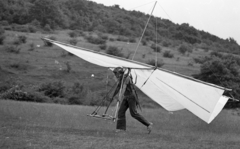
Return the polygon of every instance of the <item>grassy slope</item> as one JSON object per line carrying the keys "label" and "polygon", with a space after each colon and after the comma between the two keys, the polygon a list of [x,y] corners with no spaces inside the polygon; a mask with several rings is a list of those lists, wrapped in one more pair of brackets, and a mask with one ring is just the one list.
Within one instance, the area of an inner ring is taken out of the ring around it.
{"label": "grassy slope", "polygon": [[236,114],[240,114],[238,111],[223,110],[220,114],[211,124],[207,124],[199,119],[189,112],[184,110],[170,114],[162,109],[143,109],[142,114],[154,123],[154,127],[153,132],[149,135],[146,134],[146,128],[138,122],[130,117],[128,112],[127,119],[127,127],[128,129],[126,134],[118,134],[114,133],[115,123],[108,121],[88,117],[85,115],[93,111],[93,107],[75,106],[67,106],[52,104],[42,104],[0,100],[0,149],[11,148],[33,148],[37,149],[44,148],[79,148],[83,149],[88,148],[103,148],[107,149],[118,148],[134,148],[138,149],[155,148],[175,148],[184,149],[189,148],[194,149],[201,148],[219,148],[224,149],[229,148],[234,149],[238,149],[240,145],[240,126],[239,128],[240,117]]}

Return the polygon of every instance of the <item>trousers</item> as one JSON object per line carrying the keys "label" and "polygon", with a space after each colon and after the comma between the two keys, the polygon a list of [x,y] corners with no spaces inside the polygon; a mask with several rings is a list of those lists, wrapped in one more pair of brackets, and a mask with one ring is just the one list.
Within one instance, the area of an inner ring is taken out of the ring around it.
{"label": "trousers", "polygon": [[142,115],[137,112],[137,103],[135,97],[132,95],[124,97],[121,104],[118,112],[118,116],[116,129],[126,130],[126,112],[128,108],[129,108],[129,109],[131,116],[143,124],[143,125],[147,126],[151,125],[150,124]]}

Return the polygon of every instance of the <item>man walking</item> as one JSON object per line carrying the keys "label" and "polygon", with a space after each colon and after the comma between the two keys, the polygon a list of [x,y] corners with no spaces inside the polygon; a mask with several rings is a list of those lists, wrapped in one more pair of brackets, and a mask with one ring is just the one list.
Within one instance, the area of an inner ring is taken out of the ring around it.
{"label": "man walking", "polygon": [[134,83],[133,85],[132,79],[130,75],[130,69],[128,69],[124,70],[123,68],[119,67],[118,67],[113,70],[113,71],[115,75],[118,80],[118,84],[116,89],[113,95],[113,98],[118,92],[119,94],[120,108],[119,108],[117,117],[117,121],[116,132],[126,131],[126,116],[125,114],[128,108],[130,108],[129,109],[131,116],[140,122],[144,125],[147,126],[148,133],[151,133],[153,123],[150,122],[145,119],[142,115],[137,112],[137,107],[140,107],[138,98],[134,88]]}

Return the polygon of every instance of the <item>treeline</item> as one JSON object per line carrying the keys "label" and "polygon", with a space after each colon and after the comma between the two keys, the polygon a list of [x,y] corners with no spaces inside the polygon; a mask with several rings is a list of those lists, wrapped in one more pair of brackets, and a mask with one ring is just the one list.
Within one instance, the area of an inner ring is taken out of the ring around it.
{"label": "treeline", "polygon": [[[132,37],[140,37],[149,16],[139,11],[127,11],[117,5],[109,7],[90,1],[82,0],[5,0],[0,2],[0,23],[5,29],[10,30],[25,31],[34,32],[38,30],[42,30],[49,31],[59,29],[65,29],[89,31],[97,31],[101,32]],[[200,31],[186,23],[180,24],[175,24],[168,20],[157,17],[152,17],[144,36],[144,41],[155,41],[156,34],[157,34],[159,42],[163,44],[167,42],[176,41],[183,41],[191,44],[195,44],[197,47],[210,50],[238,54],[240,53],[240,47],[233,38],[223,39],[204,31]],[[158,29],[156,33],[156,21]]]}

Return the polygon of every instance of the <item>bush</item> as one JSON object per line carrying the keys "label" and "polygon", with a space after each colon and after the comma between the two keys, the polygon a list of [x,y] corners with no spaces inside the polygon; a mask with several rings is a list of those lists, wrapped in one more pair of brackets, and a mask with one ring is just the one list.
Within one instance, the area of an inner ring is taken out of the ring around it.
{"label": "bush", "polygon": [[69,62],[65,62],[66,68],[66,72],[69,73],[70,73],[71,69],[71,66]]}
{"label": "bush", "polygon": [[2,21],[0,21],[0,27],[1,25],[4,26],[8,26],[9,25],[8,21],[4,20]]}
{"label": "bush", "polygon": [[135,43],[136,41],[137,40],[133,37],[129,38],[129,40],[130,43]]}
{"label": "bush", "polygon": [[173,58],[174,56],[173,52],[172,54],[171,51],[166,51],[163,53],[163,57],[169,58]]}
{"label": "bush", "polygon": [[123,57],[124,56],[123,53],[121,53],[119,49],[118,48],[118,47],[113,46],[109,46],[106,52],[108,54],[120,57]]}
{"label": "bush", "polygon": [[17,46],[22,44],[22,42],[17,38],[15,38],[13,42],[13,45]]}
{"label": "bush", "polygon": [[0,28],[0,35],[2,35],[6,32],[5,31],[2,27],[1,25]]}
{"label": "bush", "polygon": [[78,36],[77,32],[73,31],[71,31],[68,33],[71,38],[74,38]]}
{"label": "bush", "polygon": [[32,25],[28,25],[29,31],[32,33],[36,33],[37,31],[37,27],[36,27]]}
{"label": "bush", "polygon": [[99,45],[99,48],[102,50],[106,50],[107,46],[106,44],[101,44],[103,45]]}
{"label": "bush", "polygon": [[[161,67],[165,64],[163,60],[161,59],[157,61],[157,67]],[[147,64],[154,66],[156,65],[156,61],[153,59],[148,61],[147,60]]]}
{"label": "bush", "polygon": [[43,31],[51,32],[52,30],[49,24],[46,24],[43,29],[45,30]]}
{"label": "bush", "polygon": [[117,41],[128,42],[128,39],[122,36],[118,36]]}
{"label": "bush", "polygon": [[10,67],[20,71],[24,71],[28,69],[29,66],[25,64],[21,63],[13,63],[8,66]]}
{"label": "bush", "polygon": [[43,94],[51,98],[54,97],[64,97],[65,87],[63,83],[64,82],[59,81],[55,82],[45,83],[40,86],[38,90],[41,92],[45,93]]}
{"label": "bush", "polygon": [[183,55],[185,55],[186,52],[192,52],[192,49],[185,44],[182,44],[178,49],[179,52]]}
{"label": "bush", "polygon": [[162,49],[161,48],[161,47],[157,45],[156,47],[156,44],[152,44],[151,47],[154,51],[155,52],[156,52],[160,53]]}
{"label": "bush", "polygon": [[116,40],[113,38],[109,38],[109,40],[113,42],[114,41]]}
{"label": "bush", "polygon": [[22,25],[14,24],[13,23],[12,28],[14,31],[23,32],[30,32],[29,29],[28,25]]}
{"label": "bush", "polygon": [[75,82],[72,87],[68,90],[67,94],[69,103],[72,104],[77,104],[81,105],[84,104],[84,100],[88,92],[88,88],[86,87],[82,84],[78,82]]}
{"label": "bush", "polygon": [[34,51],[35,47],[35,44],[33,42],[29,44],[30,48],[29,47],[29,51]]}
{"label": "bush", "polygon": [[5,45],[4,48],[4,50],[10,53],[12,53],[19,54],[21,49],[20,47],[16,46],[9,45]]}
{"label": "bush", "polygon": [[4,42],[4,40],[6,36],[4,35],[5,31],[0,25],[0,44],[1,46]]}
{"label": "bush", "polygon": [[101,34],[100,33],[99,37],[105,40],[108,40],[109,38],[107,35]]}
{"label": "bush", "polygon": [[165,41],[163,41],[162,44],[164,47],[169,47],[171,44],[171,42]]}
{"label": "bush", "polygon": [[3,34],[1,35],[0,36],[0,45],[3,45],[4,43],[4,39],[7,37]]}
{"label": "bush", "polygon": [[96,44],[106,44],[106,40],[103,39],[99,37],[88,36],[87,38],[86,36],[86,38],[89,43]]}
{"label": "bush", "polygon": [[143,46],[147,46],[147,41],[146,40],[142,40],[141,42]]}
{"label": "bush", "polygon": [[202,57],[197,57],[199,58],[193,58],[193,60],[195,63],[202,64],[206,61],[206,59]]}
{"label": "bush", "polygon": [[77,46],[78,40],[75,38],[73,38],[69,40],[69,42],[70,44],[75,46],[76,44]]}
{"label": "bush", "polygon": [[27,37],[24,35],[20,35],[19,37],[18,35],[18,40],[22,43],[26,43]]}
{"label": "bush", "polygon": [[24,91],[21,86],[20,86],[17,85],[12,88],[8,90],[2,94],[1,95],[0,97],[4,99],[8,99],[12,100],[23,101],[40,102],[51,102],[51,99],[50,98],[45,96],[38,92],[33,91],[29,92]]}

